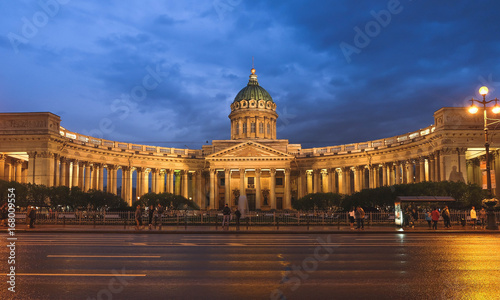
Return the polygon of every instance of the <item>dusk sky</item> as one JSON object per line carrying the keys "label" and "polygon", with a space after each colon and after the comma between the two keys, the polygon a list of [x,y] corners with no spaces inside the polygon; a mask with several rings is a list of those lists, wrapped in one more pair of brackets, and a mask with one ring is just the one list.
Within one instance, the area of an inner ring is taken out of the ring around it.
{"label": "dusk sky", "polygon": [[25,1],[0,1],[0,62],[0,112],[25,112],[48,111],[61,116],[62,126],[71,131],[112,140],[170,147],[198,149],[207,141],[230,138],[230,104],[240,89],[246,86],[254,56],[259,83],[274,98],[279,116],[277,137],[301,144],[305,148],[361,142],[394,136],[417,130],[433,124],[433,113],[441,107],[467,106],[471,97],[479,98],[477,91],[482,84],[490,88],[489,98],[500,97],[500,1],[425,1],[421,0],[381,1],[260,1],[256,0],[176,1],[99,1],[55,0]]}

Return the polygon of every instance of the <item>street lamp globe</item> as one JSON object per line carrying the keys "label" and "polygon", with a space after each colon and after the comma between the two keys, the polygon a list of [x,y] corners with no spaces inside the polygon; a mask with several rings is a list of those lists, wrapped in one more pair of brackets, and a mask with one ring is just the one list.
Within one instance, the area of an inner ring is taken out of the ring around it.
{"label": "street lamp globe", "polygon": [[497,104],[492,108],[492,112],[495,114],[496,114],[500,113],[500,106],[497,105]]}
{"label": "street lamp globe", "polygon": [[483,96],[486,96],[487,95],[489,91],[487,87],[486,86],[482,86],[479,90],[479,94]]}
{"label": "street lamp globe", "polygon": [[469,108],[469,113],[474,114],[478,112],[478,107],[472,104]]}

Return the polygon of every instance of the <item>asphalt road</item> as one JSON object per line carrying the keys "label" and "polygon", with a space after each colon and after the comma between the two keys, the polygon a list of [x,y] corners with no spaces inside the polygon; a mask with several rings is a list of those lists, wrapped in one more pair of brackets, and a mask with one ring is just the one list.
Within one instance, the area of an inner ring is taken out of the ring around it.
{"label": "asphalt road", "polygon": [[[5,246],[0,248],[1,273],[0,298],[5,299],[500,299],[500,240],[498,235],[442,234],[420,234],[416,235],[389,233],[383,234],[282,234],[248,235],[226,234],[175,235],[28,233],[16,235],[16,293],[8,292],[6,278],[9,249]],[[1,244],[6,244],[4,235]]]}

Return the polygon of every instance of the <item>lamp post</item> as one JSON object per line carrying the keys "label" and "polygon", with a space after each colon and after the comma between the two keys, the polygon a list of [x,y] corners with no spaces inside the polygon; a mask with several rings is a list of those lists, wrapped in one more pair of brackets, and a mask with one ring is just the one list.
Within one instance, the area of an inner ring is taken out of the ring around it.
{"label": "lamp post", "polygon": [[[492,195],[491,177],[490,170],[490,156],[489,151],[488,130],[488,126],[495,124],[500,122],[500,119],[488,118],[487,111],[487,104],[494,102],[495,103],[492,109],[492,113],[496,114],[500,113],[500,106],[498,106],[498,99],[486,100],[486,96],[489,91],[486,86],[482,86],[479,90],[479,94],[483,97],[482,101],[471,98],[471,105],[469,109],[469,113],[474,114],[478,112],[479,108],[473,104],[476,102],[483,106],[484,130],[485,143],[486,161],[486,170],[487,186],[488,196],[491,197]],[[493,211],[488,211],[488,225],[487,229],[498,229],[498,226],[496,224],[495,216]]]}

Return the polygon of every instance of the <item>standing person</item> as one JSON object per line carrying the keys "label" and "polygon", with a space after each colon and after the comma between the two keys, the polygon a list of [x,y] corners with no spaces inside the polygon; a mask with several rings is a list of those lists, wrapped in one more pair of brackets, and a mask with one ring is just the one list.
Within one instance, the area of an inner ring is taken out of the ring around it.
{"label": "standing person", "polygon": [[349,216],[350,228],[352,230],[354,230],[355,213],[355,209],[353,206],[349,212]]}
{"label": "standing person", "polygon": [[28,228],[30,228],[30,215],[32,208],[32,206],[30,205],[28,205],[26,211],[26,217],[25,221]]}
{"label": "standing person", "polygon": [[432,221],[433,223],[432,227],[433,229],[437,229],[437,225],[439,220],[440,214],[438,210],[436,209],[438,208],[434,208],[434,209],[431,214]]}
{"label": "standing person", "polygon": [[[356,212],[355,217],[356,215],[357,225],[357,229],[365,230],[364,229],[364,223],[365,213],[361,206],[358,206]],[[359,219],[358,217],[359,215]]]}
{"label": "standing person", "polygon": [[141,206],[139,205],[137,205],[135,213],[136,229],[137,230],[143,229],[142,228],[143,225],[142,220],[142,213]]}
{"label": "standing person", "polygon": [[164,212],[164,210],[161,204],[159,202],[156,209],[157,215],[157,219],[156,221],[158,225],[159,230],[161,230],[162,226],[162,216]]}
{"label": "standing person", "polygon": [[425,220],[426,220],[428,224],[428,228],[431,229],[432,225],[431,226],[432,222],[432,216],[430,211],[427,211],[425,215]]}
{"label": "standing person", "polygon": [[418,221],[418,211],[417,213],[416,209],[412,209],[411,215],[413,224],[412,223],[412,228],[414,228],[414,227]]}
{"label": "standing person", "polygon": [[238,231],[239,229],[240,221],[241,213],[237,207],[236,210],[234,214],[235,214],[236,218],[236,227]]}
{"label": "standing person", "polygon": [[0,208],[1,226],[6,226],[7,228],[8,224],[7,222],[8,216],[8,205],[6,201]]}
{"label": "standing person", "polygon": [[486,219],[487,215],[485,210],[483,206],[479,212],[479,218],[481,221],[481,226],[483,230],[485,227]]}
{"label": "standing person", "polygon": [[[230,207],[229,209],[228,204],[225,204],[225,208],[224,206],[222,213],[223,211],[223,218],[222,227],[226,230],[230,229],[229,228],[229,224],[231,212]],[[224,227],[225,226],[227,227]]]}
{"label": "standing person", "polygon": [[445,207],[442,212],[442,216],[444,221],[445,228],[451,228],[451,224],[450,217],[451,219],[450,213],[448,207],[449,206],[445,206]]}
{"label": "standing person", "polygon": [[474,230],[475,229],[476,229],[477,220],[477,216],[476,211],[474,206],[473,205],[470,211],[471,224]]}
{"label": "standing person", "polygon": [[34,224],[36,219],[36,211],[35,207],[31,206],[31,209],[29,213],[29,220],[30,218],[29,224],[29,228],[34,228]]}
{"label": "standing person", "polygon": [[155,211],[153,204],[152,206],[151,204],[148,210],[148,224],[149,230],[152,230],[154,217]]}

